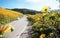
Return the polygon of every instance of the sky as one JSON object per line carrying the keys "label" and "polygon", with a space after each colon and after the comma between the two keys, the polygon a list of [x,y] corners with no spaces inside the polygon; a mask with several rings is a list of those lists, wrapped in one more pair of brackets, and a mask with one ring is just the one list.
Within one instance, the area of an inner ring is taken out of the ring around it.
{"label": "sky", "polygon": [[59,2],[55,0],[0,0],[0,7],[5,8],[11,8],[9,9],[16,8],[24,8],[31,9],[39,11],[45,6],[48,6],[52,8],[50,9],[58,9],[59,7]]}

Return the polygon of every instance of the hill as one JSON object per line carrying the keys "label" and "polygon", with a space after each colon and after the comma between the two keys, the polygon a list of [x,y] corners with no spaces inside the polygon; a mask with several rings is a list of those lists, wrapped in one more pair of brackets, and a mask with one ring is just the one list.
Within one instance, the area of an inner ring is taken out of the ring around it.
{"label": "hill", "polygon": [[1,24],[7,23],[14,20],[19,17],[20,17],[24,14],[21,13],[9,10],[8,9],[0,8],[0,24]]}
{"label": "hill", "polygon": [[22,9],[14,8],[16,9],[11,9],[11,10],[23,13],[24,14],[33,14],[40,13],[42,12],[34,10],[26,9]]}
{"label": "hill", "polygon": [[[9,9],[11,10],[23,13],[24,14],[32,14],[41,13],[43,12],[39,11],[29,9],[25,9],[21,8],[23,9],[13,8],[15,9]],[[60,12],[60,9],[55,9],[57,10],[48,10],[51,12]]]}

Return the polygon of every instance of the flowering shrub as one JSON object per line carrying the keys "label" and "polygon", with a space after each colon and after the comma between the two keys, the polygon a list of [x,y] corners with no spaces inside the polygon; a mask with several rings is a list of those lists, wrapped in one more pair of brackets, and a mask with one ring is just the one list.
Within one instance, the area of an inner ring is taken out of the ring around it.
{"label": "flowering shrub", "polygon": [[[44,13],[38,14],[38,13],[34,15],[28,15],[28,20],[32,21],[32,23],[31,21],[32,25],[33,35],[32,33],[33,38],[53,38],[57,37],[55,38],[59,37],[58,38],[60,37],[60,12],[54,12],[56,13],[52,12],[50,13]],[[43,34],[43,35],[42,36],[42,34]],[[41,37],[39,37],[39,36],[40,36]]]}

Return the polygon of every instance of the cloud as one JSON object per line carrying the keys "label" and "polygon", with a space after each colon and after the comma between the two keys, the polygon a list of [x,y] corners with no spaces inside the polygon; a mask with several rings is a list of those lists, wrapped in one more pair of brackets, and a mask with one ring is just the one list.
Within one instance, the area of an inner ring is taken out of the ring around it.
{"label": "cloud", "polygon": [[44,6],[48,6],[52,8],[50,9],[57,9],[59,5],[59,3],[55,0],[25,0],[26,4],[29,4],[27,5],[28,7],[28,8],[32,9],[40,11],[38,10],[41,10]]}
{"label": "cloud", "polygon": [[37,3],[38,3],[42,0],[26,0],[26,2]]}

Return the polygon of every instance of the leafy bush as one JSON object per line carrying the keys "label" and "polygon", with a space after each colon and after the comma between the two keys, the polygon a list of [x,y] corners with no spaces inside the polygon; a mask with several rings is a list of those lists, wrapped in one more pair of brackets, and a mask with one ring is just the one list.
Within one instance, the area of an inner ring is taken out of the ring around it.
{"label": "leafy bush", "polygon": [[[38,37],[42,38],[40,37],[45,38],[59,38],[60,36],[60,12],[54,12],[56,13],[52,12],[53,13],[44,13],[32,15],[28,15],[28,18],[31,18],[27,20],[34,21],[32,24],[32,25],[33,35],[32,33],[33,38],[40,38]],[[44,34],[46,36],[43,37],[40,35]],[[36,19],[40,18],[39,19],[39,20]]]}

